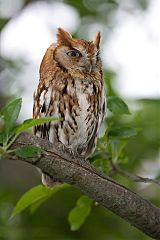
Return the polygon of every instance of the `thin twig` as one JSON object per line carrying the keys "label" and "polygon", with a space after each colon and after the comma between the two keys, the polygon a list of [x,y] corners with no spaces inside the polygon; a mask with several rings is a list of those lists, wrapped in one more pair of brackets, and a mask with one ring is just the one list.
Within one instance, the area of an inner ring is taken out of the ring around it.
{"label": "thin twig", "polygon": [[154,179],[143,177],[136,175],[130,173],[124,170],[118,165],[114,163],[112,162],[114,161],[110,161],[111,162],[112,170],[112,171],[118,174],[128,178],[132,180],[132,181],[139,182],[148,183],[152,183],[156,184],[160,186],[160,180],[156,179]]}

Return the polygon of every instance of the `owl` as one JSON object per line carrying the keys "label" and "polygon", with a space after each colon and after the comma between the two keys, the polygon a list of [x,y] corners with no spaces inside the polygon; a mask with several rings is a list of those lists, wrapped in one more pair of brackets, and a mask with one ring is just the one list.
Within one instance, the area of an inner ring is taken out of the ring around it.
{"label": "owl", "polygon": [[[97,33],[93,41],[88,41],[74,38],[67,32],[60,28],[59,27],[57,35],[57,42],[50,45],[44,56],[40,66],[40,79],[37,89],[34,94],[33,118],[41,118],[51,116],[60,118],[60,120],[55,122],[39,125],[34,128],[34,134],[39,137],[48,140],[54,144],[59,142],[67,148],[73,153],[79,154],[85,158],[85,159],[94,151],[100,126],[104,117],[105,111],[105,95],[103,75],[101,58],[100,57],[100,32]],[[46,186],[51,187],[55,185],[57,181],[55,178],[52,178],[44,173],[42,173],[42,183]]]}

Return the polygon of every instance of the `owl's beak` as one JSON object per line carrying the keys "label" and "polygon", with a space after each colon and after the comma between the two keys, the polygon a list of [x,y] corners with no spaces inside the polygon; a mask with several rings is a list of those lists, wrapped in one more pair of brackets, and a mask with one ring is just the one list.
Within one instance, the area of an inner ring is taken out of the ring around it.
{"label": "owl's beak", "polygon": [[91,73],[92,69],[92,64],[87,63],[85,66],[79,66],[79,68],[77,68],[77,69],[82,71]]}
{"label": "owl's beak", "polygon": [[92,65],[90,64],[86,64],[85,68],[87,71],[87,72],[91,73],[92,69]]}

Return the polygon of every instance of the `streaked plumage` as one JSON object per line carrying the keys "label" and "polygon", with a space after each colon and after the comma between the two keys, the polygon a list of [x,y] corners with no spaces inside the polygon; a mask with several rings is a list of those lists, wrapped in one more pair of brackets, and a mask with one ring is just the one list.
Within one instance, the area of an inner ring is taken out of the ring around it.
{"label": "streaked plumage", "polygon": [[[53,143],[60,142],[68,148],[75,152],[86,157],[94,151],[99,129],[104,116],[105,108],[105,97],[103,77],[102,66],[101,60],[99,54],[99,50],[100,34],[98,33],[94,41],[89,41],[74,39],[66,32],[62,29],[58,29],[57,39],[57,43],[50,46],[47,50],[40,66],[40,79],[38,87],[34,94],[34,99],[33,118],[39,118],[49,116],[61,117],[63,120],[37,126],[34,130],[34,134]],[[51,186],[56,180],[44,175],[43,176],[43,183],[48,186]]]}

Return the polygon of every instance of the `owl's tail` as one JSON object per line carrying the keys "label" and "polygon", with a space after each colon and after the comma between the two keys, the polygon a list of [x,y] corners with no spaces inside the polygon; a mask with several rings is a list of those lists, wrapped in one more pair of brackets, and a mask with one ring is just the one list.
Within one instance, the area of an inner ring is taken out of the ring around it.
{"label": "owl's tail", "polygon": [[56,186],[62,184],[62,182],[60,182],[55,178],[53,178],[44,173],[42,173],[42,184],[47,187],[51,188]]}

